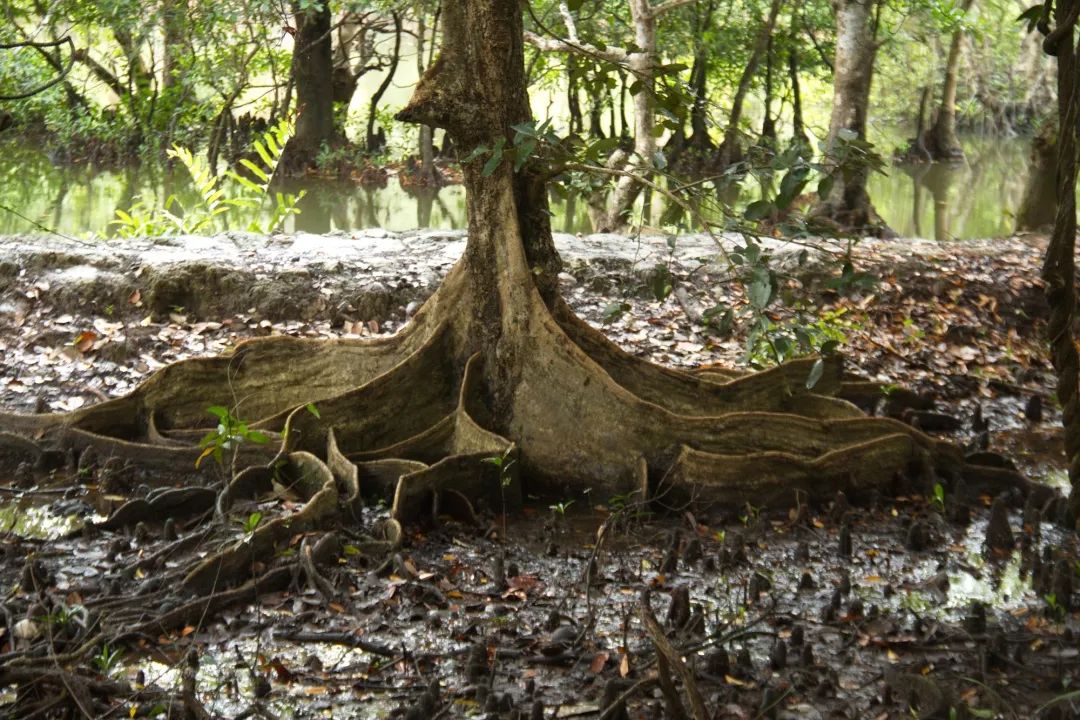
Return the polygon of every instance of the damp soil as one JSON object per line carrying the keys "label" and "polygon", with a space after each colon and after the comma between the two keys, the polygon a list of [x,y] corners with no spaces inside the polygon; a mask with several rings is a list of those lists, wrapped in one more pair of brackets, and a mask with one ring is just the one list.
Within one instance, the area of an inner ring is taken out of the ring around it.
{"label": "damp soil", "polygon": [[[594,498],[588,493],[529,499],[524,514],[505,518],[500,507],[479,507],[475,518],[446,512],[406,532],[390,556],[379,560],[362,551],[363,533],[386,517],[385,506],[370,501],[350,527],[339,528],[339,548],[316,576],[297,569],[275,588],[152,632],[153,621],[188,601],[164,582],[170,570],[211,549],[198,512],[125,524],[106,521],[127,501],[171,490],[157,479],[108,472],[104,461],[4,479],[0,488],[0,706],[7,716],[338,717],[695,717],[695,699],[715,718],[1079,717],[1080,626],[1075,593],[1077,538],[1014,493],[1002,497],[991,529],[991,495],[941,482],[937,490],[898,476],[891,492],[778,513],[767,507],[660,509],[628,498]],[[32,250],[25,238],[0,241],[0,262],[7,261],[0,312],[0,405],[25,411],[65,410],[122,393],[166,361],[227,350],[246,337],[283,333],[320,337],[394,333],[460,252],[461,235],[386,234],[381,237],[278,237],[262,250],[249,238],[206,239],[200,253],[162,272],[152,247]],[[855,249],[855,268],[880,278],[876,286],[840,293],[835,271],[777,246],[792,270],[785,282],[843,325],[851,375],[886,387],[858,402],[969,447],[1006,455],[1032,479],[1061,486],[1064,469],[1051,377],[1039,336],[1045,313],[1037,277],[1043,238],[1013,238],[979,244],[865,243]],[[737,364],[745,354],[743,330],[724,335],[705,311],[743,302],[715,248],[692,238],[672,249],[665,238],[560,237],[568,267],[561,284],[572,307],[632,352],[672,365]],[[219,542],[242,543],[256,525],[296,499],[277,491],[239,505]],[[139,633],[102,633],[109,613],[123,613]],[[658,263],[667,267],[673,292],[661,301],[653,294]],[[305,550],[298,546],[258,563],[284,568]],[[652,617],[675,650],[677,668],[649,628]],[[210,247],[245,248],[226,261]],[[159,288],[155,276],[189,278]]]}

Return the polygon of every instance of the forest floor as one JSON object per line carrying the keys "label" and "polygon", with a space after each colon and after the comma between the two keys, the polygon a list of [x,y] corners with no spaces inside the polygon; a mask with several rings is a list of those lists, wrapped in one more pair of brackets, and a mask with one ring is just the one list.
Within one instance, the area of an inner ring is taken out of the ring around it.
{"label": "forest floor", "polygon": [[[900,483],[895,492],[852,507],[845,498],[795,514],[751,506],[656,516],[629,497],[606,501],[583,494],[532,500],[522,517],[508,518],[487,507],[482,528],[451,521],[407,532],[403,548],[382,571],[346,552],[320,590],[298,575],[291,585],[195,622],[115,647],[96,645],[80,676],[100,716],[150,715],[161,696],[185,696],[183,711],[219,717],[623,717],[604,702],[625,692],[629,717],[694,717],[694,695],[715,718],[1080,717],[1080,620],[1071,588],[1079,571],[1077,540],[1012,497],[1015,550],[986,549],[989,496],[917,495]],[[264,245],[246,236],[82,247],[78,242],[0,238],[0,406],[27,412],[68,410],[125,392],[164,362],[226,350],[245,338],[280,332],[315,338],[381,334],[396,331],[462,250],[460,233],[371,233],[350,236],[277,238]],[[851,374],[916,392],[917,402],[898,403],[899,392],[869,399],[870,410],[899,416],[976,451],[988,448],[1010,457],[1029,477],[1063,488],[1064,462],[1053,383],[1041,336],[1046,311],[1038,278],[1044,237],[947,244],[869,240],[854,249],[855,269],[880,281],[842,296],[828,287],[837,274],[814,262],[799,268],[799,249],[769,245],[792,272],[787,285],[811,298],[821,333],[842,334]],[[64,705],[64,697],[41,698],[8,664],[23,645],[69,650],[91,634],[80,606],[102,613],[117,596],[159,598],[153,578],[177,563],[161,553],[177,540],[155,522],[133,532],[77,531],[148,488],[109,489],[75,473],[34,488],[1,481],[0,708],[17,718]],[[746,353],[742,323],[722,337],[706,318],[708,308],[746,305],[707,241],[688,237],[671,249],[664,238],[559,237],[567,267],[562,286],[570,305],[631,352],[670,365],[737,364]],[[671,689],[644,620],[654,614],[690,673]],[[661,301],[653,294],[658,262],[667,266],[673,292]],[[26,557],[46,584],[27,590]],[[254,514],[283,502],[276,497],[250,506]],[[359,521],[366,526],[386,512],[374,506]],[[795,314],[778,311],[774,321],[783,327]],[[199,528],[176,524],[181,541]]]}

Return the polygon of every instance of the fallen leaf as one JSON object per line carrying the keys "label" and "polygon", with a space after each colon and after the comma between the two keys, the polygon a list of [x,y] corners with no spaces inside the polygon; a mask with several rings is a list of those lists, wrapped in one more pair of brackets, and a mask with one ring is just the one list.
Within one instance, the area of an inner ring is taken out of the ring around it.
{"label": "fallen leaf", "polygon": [[601,673],[606,663],[609,658],[609,654],[605,652],[601,652],[595,656],[590,666],[590,670],[595,674]]}
{"label": "fallen leaf", "polygon": [[85,353],[92,349],[96,340],[98,339],[97,333],[87,330],[78,334],[73,341],[72,344],[80,353]]}

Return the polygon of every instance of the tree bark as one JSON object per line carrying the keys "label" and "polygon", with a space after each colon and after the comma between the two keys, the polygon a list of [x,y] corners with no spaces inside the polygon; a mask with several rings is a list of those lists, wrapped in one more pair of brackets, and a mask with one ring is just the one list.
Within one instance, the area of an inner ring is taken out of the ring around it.
{"label": "tree bark", "polygon": [[793,132],[792,141],[800,147],[810,149],[810,144],[809,138],[806,132],[802,106],[801,90],[799,76],[797,44],[795,40],[798,36],[797,31],[797,13],[793,12],[791,22],[791,36],[787,59],[789,76],[792,92]]}
{"label": "tree bark", "polygon": [[[963,149],[956,135],[956,98],[958,85],[960,58],[964,34],[962,28],[957,28],[952,35],[945,70],[941,100],[934,123],[927,134],[926,145],[935,160],[958,160],[964,157]],[[974,0],[963,0],[960,7],[965,13],[970,9]]]}
{"label": "tree bark", "polygon": [[[836,166],[842,134],[849,133],[858,141],[866,141],[867,118],[876,52],[876,23],[873,12],[879,0],[833,0],[837,24],[836,47],[834,63],[834,94],[826,145],[827,162]],[[883,232],[883,225],[872,204],[866,188],[869,170],[862,162],[842,169],[835,174],[835,181],[827,197],[821,198],[813,213],[817,218],[834,223],[842,230],[873,233]]]}
{"label": "tree bark", "polygon": [[166,92],[176,86],[179,82],[179,74],[178,57],[181,53],[187,25],[187,4],[178,0],[165,0],[162,5],[163,54],[162,71],[162,87]]}
{"label": "tree bark", "polygon": [[299,174],[315,165],[316,157],[322,147],[336,145],[341,139],[335,128],[333,108],[333,75],[331,17],[329,3],[324,2],[316,9],[302,10],[296,2],[293,7],[297,25],[294,41],[292,75],[295,81],[297,108],[296,130],[285,149],[279,169],[288,174]]}
{"label": "tree bark", "polygon": [[1062,406],[1062,420],[1065,438],[1065,448],[1072,491],[1069,500],[1074,520],[1080,516],[1080,354],[1077,349],[1074,327],[1076,311],[1075,237],[1077,232],[1076,201],[1078,134],[1080,119],[1080,84],[1074,39],[1076,11],[1080,9],[1080,0],[1060,0],[1055,4],[1054,21],[1058,24],[1047,36],[1044,47],[1050,54],[1057,56],[1058,70],[1057,214],[1042,271],[1050,314],[1047,331],[1053,365],[1058,377],[1057,397]]}
{"label": "tree bark", "polygon": [[1057,171],[1058,173],[1057,147],[1059,130],[1056,121],[1047,121],[1032,139],[1032,144],[1029,156],[1029,173],[1020,205],[1017,212],[1016,232],[1042,230],[1052,226],[1055,220],[1057,204],[1056,196]]}
{"label": "tree bark", "polygon": [[704,42],[704,30],[710,25],[714,11],[714,1],[710,0],[696,20],[695,47],[694,59],[690,76],[690,87],[694,97],[690,118],[691,135],[689,141],[690,146],[704,150],[713,148],[713,144],[708,132],[708,107],[707,84],[709,68],[709,51]]}

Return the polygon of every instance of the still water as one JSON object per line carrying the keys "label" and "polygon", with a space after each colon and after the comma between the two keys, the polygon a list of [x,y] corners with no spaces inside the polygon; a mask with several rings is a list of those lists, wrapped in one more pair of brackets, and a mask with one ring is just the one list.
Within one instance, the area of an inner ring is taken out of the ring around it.
{"label": "still water", "polygon": [[[961,163],[889,167],[886,175],[873,175],[868,188],[879,213],[899,235],[943,240],[1001,236],[1011,233],[1028,172],[1028,139],[964,137],[967,159]],[[55,166],[45,153],[14,143],[0,143],[0,235],[39,231],[42,227],[69,235],[105,232],[117,209],[129,209],[137,198],[191,197],[183,171],[168,171],[159,166],[100,171],[86,166]],[[285,229],[318,232],[376,227],[402,231],[419,227],[460,228],[466,225],[464,189],[456,185],[436,191],[403,189],[393,177],[384,188],[366,188],[342,181],[307,178],[300,184],[308,193],[301,202],[302,214],[288,220]],[[584,201],[553,201],[553,228],[568,232],[588,232],[590,228]],[[753,201],[754,190],[744,189],[740,202]],[[656,198],[653,218],[663,212]]]}

